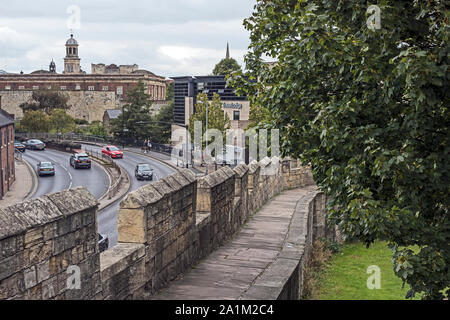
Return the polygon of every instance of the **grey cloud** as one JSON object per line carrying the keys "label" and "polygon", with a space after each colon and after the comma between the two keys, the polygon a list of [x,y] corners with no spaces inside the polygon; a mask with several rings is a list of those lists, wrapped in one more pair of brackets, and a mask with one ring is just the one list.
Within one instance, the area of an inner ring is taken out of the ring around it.
{"label": "grey cloud", "polygon": [[[228,1],[206,0],[131,1],[127,2],[99,0],[46,1],[33,1],[11,2],[0,11],[0,69],[4,69],[6,63],[9,72],[17,72],[21,70],[27,72],[46,67],[53,57],[57,63],[58,70],[62,69],[65,42],[69,33],[66,24],[68,15],[66,11],[69,5],[79,5],[81,9],[81,29],[73,31],[80,44],[80,54],[83,70],[90,71],[90,63],[114,63],[118,64],[137,63],[141,67],[165,76],[192,74],[198,72],[209,73],[220,58],[224,57],[226,42],[230,42],[232,55],[242,64],[243,55],[249,43],[248,34],[242,25],[243,19],[251,15],[252,9],[256,0],[232,0]],[[161,48],[179,47],[188,52],[194,51],[199,53],[199,57],[173,57]],[[15,37],[2,38],[2,28],[10,33],[16,33]]]}

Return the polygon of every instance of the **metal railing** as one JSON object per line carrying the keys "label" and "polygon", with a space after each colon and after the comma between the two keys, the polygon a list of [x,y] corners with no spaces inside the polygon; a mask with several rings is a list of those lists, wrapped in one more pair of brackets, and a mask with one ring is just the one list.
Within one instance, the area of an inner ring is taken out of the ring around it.
{"label": "metal railing", "polygon": [[97,149],[93,149],[92,147],[87,146],[83,146],[82,150],[87,153],[90,157],[107,163],[118,172],[119,176],[115,180],[109,188],[106,194],[108,198],[109,199],[110,199],[116,195],[120,188],[121,184],[121,183],[125,178],[124,174],[121,168],[114,160],[109,157],[105,155]]}
{"label": "metal railing", "polygon": [[17,150],[15,150],[14,154],[14,158],[19,161],[22,161],[23,155],[22,157],[22,152],[21,152]]}
{"label": "metal railing", "polygon": [[150,142],[150,147],[144,143],[144,140],[124,139],[120,139],[113,137],[103,137],[90,135],[86,135],[71,133],[39,133],[17,132],[16,135],[17,138],[28,139],[32,138],[45,140],[46,139],[55,140],[59,140],[80,141],[101,144],[107,144],[124,145],[128,147],[132,147],[141,149],[143,151],[148,148],[148,150],[168,155],[172,154],[173,147],[168,145]]}

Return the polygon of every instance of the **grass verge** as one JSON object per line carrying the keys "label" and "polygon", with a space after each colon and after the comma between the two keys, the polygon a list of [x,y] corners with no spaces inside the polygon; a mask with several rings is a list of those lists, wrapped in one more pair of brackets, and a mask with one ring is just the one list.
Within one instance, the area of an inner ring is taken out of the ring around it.
{"label": "grass verge", "polygon": [[[306,285],[307,289],[306,295],[302,298],[320,300],[404,300],[409,287],[406,285],[402,290],[402,281],[395,275],[391,261],[391,251],[387,246],[386,242],[379,241],[371,245],[368,250],[363,243],[348,243],[341,246],[339,252],[331,256],[327,246],[323,244],[313,250],[313,255],[319,256],[319,258],[312,258],[313,264],[307,267],[307,281]],[[373,273],[367,274],[369,266],[375,266],[379,267],[380,273],[380,289],[374,289],[370,290],[367,285],[368,279]],[[319,260],[319,269],[315,260]]]}

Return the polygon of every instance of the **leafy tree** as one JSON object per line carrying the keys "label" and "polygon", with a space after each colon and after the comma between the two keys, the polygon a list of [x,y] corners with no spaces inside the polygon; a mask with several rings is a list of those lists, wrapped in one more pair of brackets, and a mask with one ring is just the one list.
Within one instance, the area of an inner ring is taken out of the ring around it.
{"label": "leafy tree", "polygon": [[174,99],[174,82],[170,83],[167,87],[166,92],[166,101],[173,101]]}
{"label": "leafy tree", "polygon": [[45,112],[38,110],[34,111],[30,110],[25,112],[23,118],[20,123],[21,130],[32,133],[37,132],[48,132],[50,125],[49,116]]}
{"label": "leafy tree", "polygon": [[33,92],[32,96],[32,100],[21,104],[19,107],[25,112],[31,110],[41,110],[49,115],[55,109],[64,109],[66,110],[70,108],[67,104],[69,97],[63,93],[51,90],[38,90]]}
{"label": "leafy tree", "polygon": [[171,134],[171,124],[173,121],[173,115],[174,101],[169,101],[169,103],[163,106],[155,118],[156,122],[152,129],[151,137],[151,141],[158,143],[166,144],[170,142]]}
{"label": "leafy tree", "polygon": [[218,64],[217,63],[213,70],[213,75],[228,75],[236,71],[242,71],[241,67],[234,58],[226,58],[222,59]]}
{"label": "leafy tree", "polygon": [[127,97],[127,104],[123,107],[124,112],[120,114],[118,118],[111,121],[112,123],[112,132],[117,136],[125,138],[130,138],[134,140],[143,140],[148,138],[151,132],[152,124],[148,123],[144,124],[140,122],[148,122],[152,120],[150,112],[151,103],[150,96],[145,91],[145,87],[142,81],[140,81],[137,86],[128,92]]}
{"label": "leafy tree", "polygon": [[74,130],[76,126],[74,118],[67,114],[65,110],[61,109],[54,109],[51,113],[49,117],[50,127],[52,129],[56,132],[59,133],[63,133],[70,132]]}
{"label": "leafy tree", "polygon": [[[369,245],[376,239],[383,238],[388,240],[393,251],[394,271],[410,288],[406,297],[422,292],[425,299],[443,299],[449,292],[444,292],[450,285],[450,222],[449,218],[450,192],[450,123],[448,79],[449,51],[448,12],[444,1],[407,1],[391,0],[377,1],[381,11],[381,29],[370,30],[365,23],[371,14],[366,13],[369,3],[361,0],[259,1],[255,6],[254,14],[243,23],[251,34],[250,53],[246,56],[247,76],[251,79],[258,75],[258,82],[245,84],[242,77],[236,76],[234,82],[242,84],[240,90],[252,95],[252,102],[266,107],[270,112],[274,127],[280,129],[283,153],[301,158],[303,162],[311,164],[316,183],[329,197],[330,221],[336,223],[348,238],[360,239]],[[268,56],[279,60],[276,65],[270,67],[261,59]]]}
{"label": "leafy tree", "polygon": [[[206,93],[199,93],[196,100],[195,113],[190,117],[189,124],[189,131],[192,141],[194,141],[194,125],[195,121],[202,121],[202,137],[206,131],[206,110],[208,107],[208,129],[216,129],[223,133],[224,141],[226,138],[226,130],[230,128],[230,120],[228,116],[222,108],[222,103],[218,94],[214,93],[212,101],[209,101]],[[206,140],[202,143],[206,146]],[[212,141],[208,141],[209,144]]]}

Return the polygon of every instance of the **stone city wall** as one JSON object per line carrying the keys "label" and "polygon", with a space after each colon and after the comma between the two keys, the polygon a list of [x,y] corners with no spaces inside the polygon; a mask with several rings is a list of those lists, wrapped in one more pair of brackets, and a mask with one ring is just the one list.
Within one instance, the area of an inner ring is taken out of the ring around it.
{"label": "stone city wall", "polygon": [[[90,122],[95,121],[103,121],[104,112],[108,109],[115,109],[120,107],[121,103],[114,91],[63,91],[70,97],[67,103],[70,107],[67,112],[76,119],[84,119]],[[0,93],[2,101],[2,108],[7,112],[15,115],[16,118],[21,119],[23,116],[23,112],[19,105],[30,100],[34,91],[16,91],[1,91]]]}
{"label": "stone city wall", "polygon": [[[298,170],[287,160],[265,158],[248,166],[242,164],[233,169],[226,167],[198,179],[190,170],[182,169],[176,173],[128,194],[121,203],[118,218],[119,245],[98,254],[98,238],[96,221],[97,202],[83,187],[50,195],[0,210],[0,299],[103,299],[110,300],[133,299],[145,299],[153,295],[232,237],[265,202],[286,188],[300,187],[310,184],[308,169]],[[81,266],[82,290],[67,290],[68,268],[72,265]],[[322,224],[322,218],[312,223],[312,227],[321,228]]]}
{"label": "stone city wall", "polygon": [[275,260],[258,278],[245,293],[242,299],[247,300],[297,300],[303,294],[303,285],[305,277],[305,270],[310,260],[313,243],[316,239],[327,238],[336,241],[342,241],[336,226],[328,226],[325,219],[325,214],[326,198],[324,194],[316,190],[311,190],[308,194],[299,200],[292,218],[286,241],[280,253]]}
{"label": "stone city wall", "polygon": [[[98,203],[85,188],[77,188],[26,201],[0,210],[0,299],[30,299],[34,300],[49,299],[95,299],[101,292],[100,269],[96,215]],[[71,270],[72,266],[79,268],[80,281],[80,289],[70,290],[77,287],[76,281],[72,282],[71,277],[77,271]],[[69,283],[75,287],[68,286]]]}

